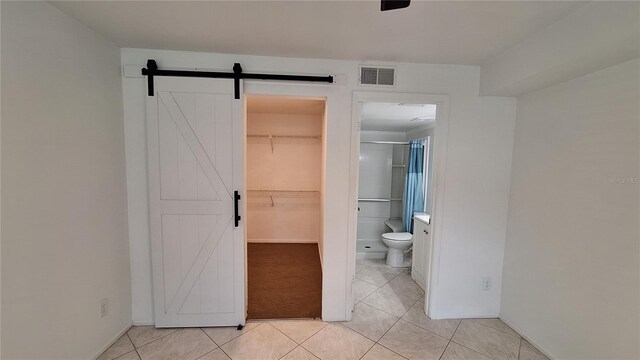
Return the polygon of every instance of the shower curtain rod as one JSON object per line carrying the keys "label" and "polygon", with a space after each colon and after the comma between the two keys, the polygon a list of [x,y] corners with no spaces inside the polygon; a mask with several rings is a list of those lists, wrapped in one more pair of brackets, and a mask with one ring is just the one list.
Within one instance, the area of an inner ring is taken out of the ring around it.
{"label": "shower curtain rod", "polygon": [[409,142],[390,141],[381,141],[365,140],[361,140],[360,143],[380,144],[384,144],[401,145],[408,145],[411,143]]}

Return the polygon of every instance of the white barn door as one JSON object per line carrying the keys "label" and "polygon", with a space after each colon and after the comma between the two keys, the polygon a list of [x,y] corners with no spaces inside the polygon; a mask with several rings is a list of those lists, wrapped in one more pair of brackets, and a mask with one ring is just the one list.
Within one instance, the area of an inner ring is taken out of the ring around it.
{"label": "white barn door", "polygon": [[203,79],[155,77],[155,96],[147,96],[147,126],[150,214],[155,325],[161,327],[214,326],[245,324],[245,278],[243,221],[234,227],[234,190],[243,191],[243,109],[241,101],[233,99],[233,81],[221,79]]}

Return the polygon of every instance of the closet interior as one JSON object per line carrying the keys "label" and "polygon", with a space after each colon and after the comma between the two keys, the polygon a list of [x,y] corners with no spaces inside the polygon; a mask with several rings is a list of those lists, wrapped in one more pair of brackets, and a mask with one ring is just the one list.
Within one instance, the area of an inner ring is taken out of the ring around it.
{"label": "closet interior", "polygon": [[312,318],[321,316],[322,278],[322,221],[324,192],[325,132],[325,99],[317,99],[266,96],[247,96],[246,111],[246,142],[245,183],[248,279],[248,317],[253,319],[292,318]]}

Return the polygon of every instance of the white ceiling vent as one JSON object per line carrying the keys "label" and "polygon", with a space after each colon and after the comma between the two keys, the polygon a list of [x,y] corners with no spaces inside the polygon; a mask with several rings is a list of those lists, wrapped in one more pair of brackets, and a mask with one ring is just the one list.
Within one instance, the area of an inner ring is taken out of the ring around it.
{"label": "white ceiling vent", "polygon": [[391,86],[395,85],[395,69],[387,67],[382,67],[360,66],[360,85],[380,85]]}

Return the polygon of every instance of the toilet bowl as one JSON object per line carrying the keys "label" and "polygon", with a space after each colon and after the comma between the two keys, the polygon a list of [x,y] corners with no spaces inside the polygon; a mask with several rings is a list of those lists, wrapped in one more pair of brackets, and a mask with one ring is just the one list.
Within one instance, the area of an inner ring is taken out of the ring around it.
{"label": "toilet bowl", "polygon": [[409,266],[404,262],[405,251],[411,248],[412,244],[412,234],[407,232],[393,232],[382,234],[382,240],[389,248],[387,253],[386,264],[393,267],[402,267]]}

